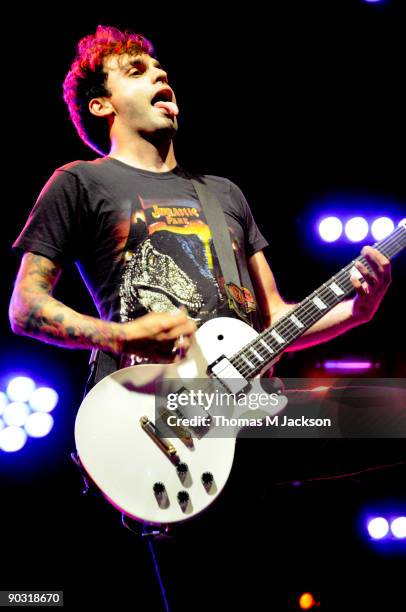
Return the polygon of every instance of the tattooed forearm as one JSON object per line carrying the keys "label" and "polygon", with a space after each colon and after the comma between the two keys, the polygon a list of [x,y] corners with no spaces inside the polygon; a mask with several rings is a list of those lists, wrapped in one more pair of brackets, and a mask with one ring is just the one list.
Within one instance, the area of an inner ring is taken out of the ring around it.
{"label": "tattooed forearm", "polygon": [[28,253],[24,256],[10,304],[9,312],[12,329],[16,333],[37,338],[45,342],[69,348],[91,348],[95,347],[118,353],[123,342],[124,338],[122,326],[117,323],[103,321],[96,318],[80,314],[52,297],[51,292],[60,274],[61,268],[50,260],[32,253]]}
{"label": "tattooed forearm", "polygon": [[124,337],[120,324],[100,320],[96,318],[81,314],[59,302],[51,296],[37,296],[34,306],[21,302],[19,306],[15,306],[13,328],[15,332],[37,338],[45,342],[68,348],[91,348],[95,347],[114,352],[119,352],[119,346]]}

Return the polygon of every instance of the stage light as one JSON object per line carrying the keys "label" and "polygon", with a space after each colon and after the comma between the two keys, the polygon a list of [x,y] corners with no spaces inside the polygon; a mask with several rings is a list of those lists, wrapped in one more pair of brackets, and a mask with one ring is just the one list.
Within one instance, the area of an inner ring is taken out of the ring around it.
{"label": "stage light", "polygon": [[342,232],[342,224],[340,220],[336,217],[332,216],[324,219],[320,222],[318,227],[319,233],[322,239],[327,242],[333,242],[337,240],[341,236]]}
{"label": "stage light", "polygon": [[387,535],[389,530],[389,526],[388,522],[385,518],[381,517],[376,517],[368,522],[367,528],[370,535],[373,539],[382,539]]}
{"label": "stage light", "polygon": [[380,217],[373,222],[371,226],[371,232],[373,236],[376,240],[381,240],[390,234],[394,229],[394,223],[390,218],[386,217]]}
{"label": "stage light", "polygon": [[53,426],[54,421],[51,415],[47,413],[39,412],[35,412],[30,415],[27,420],[24,426],[26,433],[31,437],[38,438],[46,436],[51,430]]}
{"label": "stage light", "polygon": [[312,594],[307,592],[301,595],[299,599],[299,605],[300,609],[305,610],[309,610],[315,606],[316,602]]}
{"label": "stage light", "polygon": [[3,428],[0,432],[0,449],[6,452],[15,452],[20,450],[25,445],[27,438],[27,434],[23,429],[19,427],[10,426]]}
{"label": "stage light", "polygon": [[30,410],[27,404],[22,402],[10,402],[6,407],[3,414],[3,418],[6,425],[20,427],[24,425],[27,419],[30,414]]}
{"label": "stage light", "polygon": [[7,395],[3,392],[0,392],[0,415],[2,415],[4,411],[4,410],[8,403],[8,399]]}
{"label": "stage light", "polygon": [[392,533],[395,538],[401,539],[406,538],[406,516],[400,516],[393,520],[392,521],[390,527]]}
{"label": "stage light", "polygon": [[7,392],[8,398],[12,401],[16,401],[23,402],[28,401],[35,388],[35,383],[31,378],[24,376],[20,376],[12,379],[9,383],[7,387]]}
{"label": "stage light", "polygon": [[45,412],[50,412],[54,409],[58,402],[59,397],[57,393],[54,389],[47,387],[40,387],[35,390],[32,394],[30,398],[29,403],[31,407],[34,411]]}
{"label": "stage light", "polygon": [[367,236],[369,228],[368,223],[365,218],[361,217],[353,217],[346,223],[345,228],[345,233],[348,239],[354,242],[358,242],[362,240]]}
{"label": "stage light", "polygon": [[332,360],[328,360],[323,362],[324,369],[329,370],[359,371],[362,371],[372,369],[375,365],[370,361],[350,361],[338,360],[334,361]]}
{"label": "stage light", "polygon": [[398,226],[402,226],[401,225],[405,227],[406,227],[406,218],[402,219],[400,222],[399,220]]}
{"label": "stage light", "polygon": [[47,435],[53,427],[55,421],[49,413],[57,406],[59,399],[58,393],[53,388],[44,385],[40,386],[28,375],[9,377],[6,390],[0,390],[0,430],[1,434],[0,451],[13,452],[20,450],[25,444],[29,436],[35,438],[41,438]]}

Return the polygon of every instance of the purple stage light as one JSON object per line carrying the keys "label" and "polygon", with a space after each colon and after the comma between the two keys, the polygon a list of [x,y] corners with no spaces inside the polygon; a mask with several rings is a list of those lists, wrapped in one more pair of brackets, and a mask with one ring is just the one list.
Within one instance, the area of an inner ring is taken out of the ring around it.
{"label": "purple stage light", "polygon": [[346,223],[345,228],[345,233],[348,239],[354,242],[358,242],[362,240],[367,236],[369,229],[368,223],[365,218],[361,217],[353,217]]}
{"label": "purple stage light", "polygon": [[381,240],[390,234],[394,229],[394,223],[390,218],[386,217],[380,217],[373,222],[371,226],[371,232],[373,236],[376,240]]}
{"label": "purple stage light", "polygon": [[46,412],[50,412],[54,409],[58,402],[59,398],[57,393],[54,389],[47,387],[40,387],[35,390],[32,394],[30,398],[29,403],[33,411]]}
{"label": "purple stage light", "polygon": [[11,401],[15,401],[24,402],[28,401],[35,388],[35,383],[31,378],[24,376],[20,376],[12,379],[9,383],[7,387],[7,393],[8,397]]}
{"label": "purple stage light", "polygon": [[392,533],[394,537],[398,539],[402,539],[406,538],[406,516],[401,516],[392,520],[390,527]]}
{"label": "purple stage light", "polygon": [[389,530],[389,526],[388,522],[385,518],[381,517],[376,517],[368,522],[367,527],[368,531],[370,535],[373,539],[382,539],[388,534]]}
{"label": "purple stage light", "polygon": [[27,440],[27,435],[23,428],[18,427],[10,426],[4,428],[0,430],[0,449],[6,452],[15,452],[21,450],[25,444]]}
{"label": "purple stage light", "polygon": [[328,360],[322,363],[325,370],[341,370],[356,371],[372,369],[375,365],[370,361],[336,361]]}
{"label": "purple stage light", "polygon": [[334,242],[340,238],[343,229],[341,221],[336,217],[332,216],[323,219],[319,224],[318,229],[320,235],[323,240],[327,242]]}

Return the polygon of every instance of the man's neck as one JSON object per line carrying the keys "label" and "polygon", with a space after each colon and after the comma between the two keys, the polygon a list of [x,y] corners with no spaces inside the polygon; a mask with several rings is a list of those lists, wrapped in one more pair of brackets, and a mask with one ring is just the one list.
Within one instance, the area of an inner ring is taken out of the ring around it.
{"label": "man's neck", "polygon": [[142,144],[138,143],[132,143],[128,145],[119,145],[113,141],[109,155],[112,158],[137,168],[159,173],[160,172],[167,172],[173,170],[177,165],[174,153],[173,142],[167,143],[159,147],[145,141]]}

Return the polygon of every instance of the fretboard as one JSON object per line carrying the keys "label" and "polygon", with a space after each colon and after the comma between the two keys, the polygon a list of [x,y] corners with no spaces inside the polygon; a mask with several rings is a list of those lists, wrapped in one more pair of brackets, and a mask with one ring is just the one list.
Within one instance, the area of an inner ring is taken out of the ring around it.
{"label": "fretboard", "polygon": [[[335,306],[347,297],[355,290],[351,280],[351,275],[360,276],[360,271],[353,265],[358,261],[371,269],[365,257],[360,255],[288,312],[285,316],[281,317],[276,324],[266,329],[253,340],[230,358],[231,362],[245,378],[251,378],[256,375],[267,365],[273,361],[292,343]],[[406,223],[401,223],[390,235],[372,246],[389,259],[394,257],[406,247]]]}

